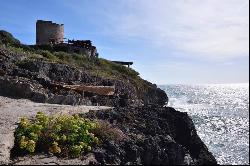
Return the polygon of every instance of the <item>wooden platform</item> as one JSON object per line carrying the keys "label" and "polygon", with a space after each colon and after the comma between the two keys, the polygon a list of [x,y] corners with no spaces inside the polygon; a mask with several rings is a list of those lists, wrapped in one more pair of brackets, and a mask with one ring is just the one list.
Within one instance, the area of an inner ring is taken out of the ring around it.
{"label": "wooden platform", "polygon": [[129,65],[133,65],[133,62],[129,62],[119,61],[111,61],[118,64],[125,65],[129,67],[131,66]]}
{"label": "wooden platform", "polygon": [[53,84],[55,87],[60,89],[60,88],[68,90],[74,90],[74,91],[82,93],[83,92],[87,92],[94,93],[99,95],[112,96],[115,94],[115,86],[94,86],[78,85],[67,85],[57,84]]}

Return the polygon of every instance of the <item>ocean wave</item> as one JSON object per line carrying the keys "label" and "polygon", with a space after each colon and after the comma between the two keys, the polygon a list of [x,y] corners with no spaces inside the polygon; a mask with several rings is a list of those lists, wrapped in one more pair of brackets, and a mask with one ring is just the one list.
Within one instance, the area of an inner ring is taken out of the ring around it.
{"label": "ocean wave", "polygon": [[169,97],[169,101],[168,106],[173,107],[180,111],[189,113],[197,129],[198,134],[208,147],[210,151],[214,154],[217,159],[219,164],[249,164],[249,84],[230,84],[225,85],[219,84],[221,85],[167,85],[162,87],[167,93]]}

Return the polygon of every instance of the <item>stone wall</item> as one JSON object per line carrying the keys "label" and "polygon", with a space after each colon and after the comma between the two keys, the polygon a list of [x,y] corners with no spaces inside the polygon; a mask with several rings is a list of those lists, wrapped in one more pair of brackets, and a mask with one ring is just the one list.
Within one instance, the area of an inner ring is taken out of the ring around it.
{"label": "stone wall", "polygon": [[50,44],[52,41],[55,44],[63,42],[64,36],[64,25],[62,24],[57,24],[50,21],[37,20],[36,25],[36,44],[39,45]]}

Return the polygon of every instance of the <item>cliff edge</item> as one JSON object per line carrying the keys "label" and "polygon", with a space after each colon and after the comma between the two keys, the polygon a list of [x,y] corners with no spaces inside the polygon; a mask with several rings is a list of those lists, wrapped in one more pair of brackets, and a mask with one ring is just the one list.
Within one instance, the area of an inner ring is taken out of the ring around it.
{"label": "cliff edge", "polygon": [[[172,164],[176,165],[183,164],[189,165],[212,164],[218,163],[201,140],[197,134],[193,123],[186,113],[182,113],[168,107],[162,107],[169,101],[166,93],[155,85],[147,81],[140,78],[139,73],[131,69],[100,58],[88,59],[84,55],[76,54],[71,54],[61,51],[57,52],[40,49],[36,49],[22,44],[9,33],[5,31],[0,31],[0,95],[15,98],[23,98],[31,100],[35,102],[44,103],[68,105],[101,105],[114,107],[110,109],[99,111],[93,111],[80,115],[98,121],[106,125],[108,135],[101,131],[103,138],[103,142],[100,147],[96,147],[90,155],[95,159],[90,162],[83,161],[84,164],[141,164],[145,165],[154,164]],[[20,160],[19,156],[15,156],[14,164],[44,164],[44,158],[60,165],[59,159],[46,156],[41,158],[36,156],[30,157],[26,157],[26,163],[21,163],[25,159]],[[109,95],[98,92],[97,87],[114,87],[112,95]],[[82,88],[91,88],[95,90],[85,91],[79,90],[79,85]],[[81,163],[81,160],[71,160],[72,165]]]}

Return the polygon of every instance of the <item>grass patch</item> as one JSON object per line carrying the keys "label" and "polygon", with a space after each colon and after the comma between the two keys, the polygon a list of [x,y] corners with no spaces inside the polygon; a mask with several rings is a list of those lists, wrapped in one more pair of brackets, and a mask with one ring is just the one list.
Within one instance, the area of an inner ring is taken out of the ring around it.
{"label": "grass patch", "polygon": [[110,71],[111,74],[113,74],[113,72],[119,73],[132,78],[135,78],[140,74],[134,70],[130,68],[128,68],[122,65],[114,63],[110,61],[100,58],[99,60],[99,64],[101,68],[105,68],[107,70],[105,71]]}
{"label": "grass patch", "polygon": [[43,56],[43,57],[52,61],[56,61],[57,59],[57,57],[49,51],[45,50],[37,50],[36,53]]}
{"label": "grass patch", "polygon": [[54,56],[56,57],[59,62],[63,63],[76,67],[81,67],[88,68],[92,65],[94,64],[91,64],[91,59],[86,58],[84,55],[73,53],[72,54],[60,51],[61,52],[54,52]]}

